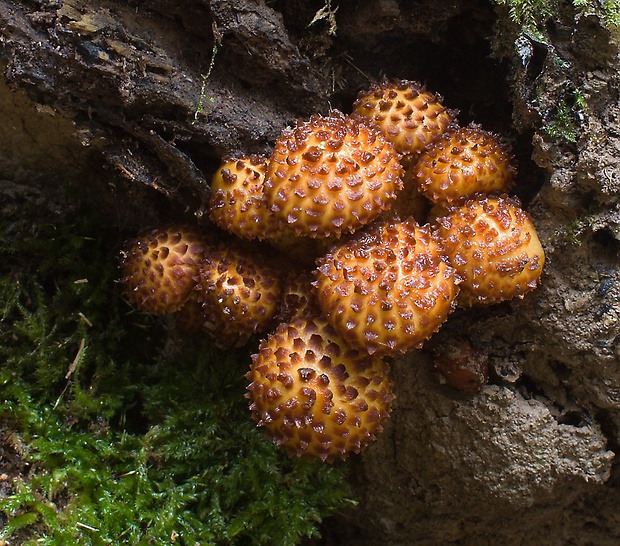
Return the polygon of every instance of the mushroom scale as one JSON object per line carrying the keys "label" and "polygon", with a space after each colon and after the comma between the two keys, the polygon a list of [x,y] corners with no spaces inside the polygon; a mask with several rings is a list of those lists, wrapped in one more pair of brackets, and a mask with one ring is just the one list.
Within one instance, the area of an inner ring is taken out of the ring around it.
{"label": "mushroom scale", "polygon": [[392,220],[379,220],[356,234],[349,240],[319,260],[313,285],[317,288],[319,305],[330,324],[353,346],[370,354],[387,355],[406,352],[422,346],[423,342],[436,332],[452,310],[458,290],[453,268],[449,265],[438,241],[428,226],[420,226],[412,219],[403,222]]}
{"label": "mushroom scale", "polygon": [[295,128],[286,128],[277,140],[269,164],[264,185],[268,206],[279,220],[281,228],[298,236],[327,237],[352,232],[375,219],[390,203],[402,187],[402,167],[399,162],[400,156],[375,125],[360,117],[351,117],[334,110],[327,116],[314,115],[306,122],[299,122]]}
{"label": "mushroom scale", "polygon": [[439,235],[443,242],[446,253],[462,281],[458,302],[459,306],[470,306],[476,304],[493,304],[519,297],[532,290],[538,285],[545,261],[544,251],[529,215],[521,209],[519,199],[505,195],[497,197],[483,194],[467,201],[463,205],[452,207],[447,215],[437,219]]}
{"label": "mushroom scale", "polygon": [[281,323],[273,334],[261,343],[246,377],[250,382],[246,396],[249,400],[253,418],[277,445],[300,457],[331,462],[337,458],[345,459],[351,453],[360,453],[382,430],[382,424],[389,416],[393,397],[388,364],[381,359],[350,348],[324,319],[306,316],[293,318],[290,323]]}
{"label": "mushroom scale", "polygon": [[121,281],[126,285],[126,293],[130,302],[142,311],[157,315],[174,312],[181,308],[190,295],[195,286],[194,278],[197,274],[199,265],[202,261],[208,245],[204,237],[193,227],[182,225],[169,225],[148,230],[136,237],[125,242],[120,252]]}

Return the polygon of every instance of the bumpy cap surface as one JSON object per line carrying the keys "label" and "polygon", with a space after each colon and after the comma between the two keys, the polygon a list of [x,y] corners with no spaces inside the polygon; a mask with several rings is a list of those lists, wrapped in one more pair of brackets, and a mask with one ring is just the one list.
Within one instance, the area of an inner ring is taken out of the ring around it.
{"label": "bumpy cap surface", "polygon": [[246,377],[250,382],[247,395],[253,417],[275,443],[297,456],[312,459],[320,459],[330,462],[336,458],[344,459],[352,452],[359,453],[382,429],[382,423],[389,415],[393,398],[388,365],[379,358],[351,349],[323,318],[294,318],[289,324],[281,323],[273,335],[261,343]]}
{"label": "bumpy cap surface", "polygon": [[298,235],[308,235],[314,237],[327,237],[353,231],[373,220],[388,206],[402,186],[402,170],[398,155],[376,126],[361,118],[348,116],[333,110],[328,116],[313,115],[308,122],[299,123],[294,129],[288,128],[284,130],[275,145],[266,176],[264,191],[270,208],[283,226]]}
{"label": "bumpy cap surface", "polygon": [[427,226],[421,227],[412,220],[402,221],[377,221],[362,232],[356,233],[350,241],[337,248],[318,261],[315,286],[318,290],[318,302],[329,322],[351,345],[372,354],[384,355],[405,352],[418,347],[438,329],[453,308],[453,302],[458,292],[453,270],[443,255],[440,245]]}
{"label": "bumpy cap surface", "polygon": [[519,200],[504,195],[499,197],[481,196],[467,201],[464,205],[452,208],[449,214],[438,219],[439,234],[443,241],[445,250],[458,275],[462,280],[458,305],[470,305],[476,303],[496,303],[521,296],[538,285],[545,259],[544,252],[534,226],[528,214],[520,208]]}
{"label": "bumpy cap surface", "polygon": [[125,243],[120,253],[120,264],[122,272],[121,280],[126,286],[126,293],[130,302],[144,312],[155,314],[163,314],[175,311],[182,307],[195,285],[194,279],[207,247],[205,240],[194,228],[187,226],[162,226],[148,231]]}
{"label": "bumpy cap surface", "polygon": [[282,293],[276,318],[280,322],[289,322],[293,317],[316,316],[320,315],[320,310],[317,299],[317,295],[312,285],[313,276],[311,272],[306,270],[290,269],[282,273]]}
{"label": "bumpy cap surface", "polygon": [[372,85],[368,90],[360,92],[357,99],[353,105],[353,111],[374,121],[394,144],[397,151],[404,154],[418,153],[429,143],[445,131],[454,119],[455,112],[447,109],[442,104],[442,97],[434,93],[428,92],[420,83],[404,80],[395,80]]}
{"label": "bumpy cap surface", "polygon": [[265,197],[263,193],[263,185],[267,168],[267,158],[255,154],[247,157],[237,158],[225,158],[212,179],[211,192],[209,204],[210,217],[219,227],[242,238],[249,239],[264,239],[274,232],[277,222],[267,207]]}
{"label": "bumpy cap surface", "polygon": [[281,293],[281,280],[278,272],[259,256],[234,246],[219,247],[207,253],[204,263],[200,267],[197,282],[198,299],[202,304],[202,308],[205,319],[204,328],[213,338],[216,344],[225,347],[244,343],[250,335],[267,329],[272,325]]}
{"label": "bumpy cap surface", "polygon": [[421,154],[413,170],[413,177],[423,194],[434,202],[452,203],[459,199],[480,192],[487,193],[507,191],[513,184],[516,171],[515,163],[508,147],[493,133],[483,130],[478,126],[473,124],[466,127],[456,127],[449,130],[428,146]]}

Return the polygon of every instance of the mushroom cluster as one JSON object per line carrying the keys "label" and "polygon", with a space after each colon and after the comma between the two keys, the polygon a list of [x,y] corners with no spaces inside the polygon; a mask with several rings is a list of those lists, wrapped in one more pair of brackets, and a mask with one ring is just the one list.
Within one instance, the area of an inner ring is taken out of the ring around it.
{"label": "mushroom cluster", "polygon": [[[523,296],[538,285],[545,256],[531,220],[516,198],[506,194],[516,182],[516,165],[509,148],[499,136],[476,125],[458,126],[455,111],[442,106],[443,98],[413,81],[384,81],[360,92],[349,116],[334,110],[283,129],[270,156],[225,157],[213,177],[209,213],[213,227],[206,238],[197,227],[167,226],[148,231],[125,244],[119,256],[129,302],[147,313],[173,313],[185,331],[207,333],[220,348],[246,344],[255,334],[263,337],[246,373],[249,406],[252,417],[276,444],[300,457],[330,461],[360,452],[381,430],[390,413],[394,394],[388,366],[390,357],[418,349],[442,326],[454,308],[493,304]],[[460,342],[460,350],[437,354],[437,367],[453,387],[472,392],[486,381],[483,359],[467,342]]]}

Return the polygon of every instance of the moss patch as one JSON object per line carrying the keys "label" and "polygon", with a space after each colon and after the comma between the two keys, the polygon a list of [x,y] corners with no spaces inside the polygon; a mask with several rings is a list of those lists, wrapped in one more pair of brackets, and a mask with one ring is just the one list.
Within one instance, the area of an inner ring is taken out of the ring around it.
{"label": "moss patch", "polygon": [[296,544],[303,536],[315,536],[321,519],[351,503],[341,468],[293,460],[277,450],[251,422],[244,397],[249,350],[221,353],[204,340],[180,338],[166,322],[133,312],[120,295],[114,258],[119,238],[118,228],[102,229],[98,212],[87,205],[76,205],[74,211],[61,217],[39,205],[4,209],[0,224],[0,240],[5,256],[0,270],[0,420],[3,444],[21,459],[22,472],[12,475],[12,484],[0,494],[0,538],[35,544]]}

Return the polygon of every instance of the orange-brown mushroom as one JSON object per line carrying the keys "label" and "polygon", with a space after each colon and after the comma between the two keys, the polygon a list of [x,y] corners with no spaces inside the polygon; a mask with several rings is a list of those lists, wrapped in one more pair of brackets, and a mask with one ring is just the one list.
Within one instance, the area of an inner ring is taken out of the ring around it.
{"label": "orange-brown mushroom", "polygon": [[420,83],[404,80],[384,81],[359,93],[357,100],[353,103],[353,111],[370,119],[378,125],[389,140],[393,142],[397,151],[403,154],[416,154],[445,131],[454,120],[455,112],[446,108],[442,104],[443,99],[440,95],[427,91]]}
{"label": "orange-brown mushroom", "polygon": [[366,447],[382,429],[382,423],[388,418],[393,398],[391,381],[388,376],[389,367],[381,358],[349,348],[346,343],[323,318],[306,316],[293,318],[290,323],[281,323],[274,333],[261,343],[257,354],[253,355],[251,367],[246,376],[250,382],[247,395],[253,417],[275,443],[296,456],[330,462],[337,458],[345,459],[350,453],[358,453]]}
{"label": "orange-brown mushroom", "polygon": [[445,251],[462,282],[458,301],[459,305],[491,304],[520,297],[538,286],[545,259],[544,251],[529,215],[521,209],[518,199],[503,195],[499,197],[480,195],[459,206],[452,207],[448,215],[438,218],[438,232],[443,242]]}
{"label": "orange-brown mushroom", "polygon": [[196,278],[197,284],[196,288],[198,301],[202,304],[205,331],[211,335],[217,345],[224,347],[242,344],[246,342],[252,334],[259,333],[266,330],[272,326],[281,295],[281,281],[279,272],[261,256],[249,252],[234,245],[229,244],[220,246],[207,253]]}
{"label": "orange-brown mushroom", "polygon": [[195,277],[208,245],[204,237],[195,228],[184,225],[171,225],[151,229],[126,242],[120,252],[121,280],[126,286],[126,293],[130,302],[142,311],[159,315],[176,311],[182,307],[195,287]]}
{"label": "orange-brown mushroom", "polygon": [[280,222],[281,228],[297,235],[320,237],[339,236],[344,233],[352,232],[375,219],[390,203],[402,187],[402,168],[399,162],[400,156],[375,125],[362,118],[348,116],[332,110],[328,116],[313,115],[309,121],[298,123],[294,129],[286,128],[277,140],[269,165],[264,185],[268,206]]}
{"label": "orange-brown mushroom", "polygon": [[453,269],[447,262],[440,244],[427,226],[421,227],[412,219],[403,222],[382,220],[374,223],[319,260],[314,284],[318,291],[319,304],[329,322],[352,346],[373,354],[385,355],[405,352],[421,346],[444,322],[453,308],[453,302],[458,292]]}
{"label": "orange-brown mushroom", "polygon": [[441,135],[422,152],[413,168],[412,177],[422,193],[433,202],[447,204],[453,203],[462,198],[478,193],[505,192],[513,185],[516,172],[515,162],[508,148],[496,134],[484,130],[478,125],[472,124],[466,127],[453,127]]}
{"label": "orange-brown mushroom", "polygon": [[268,161],[266,157],[255,155],[238,158],[225,158],[212,179],[209,206],[210,217],[219,227],[244,239],[264,239],[274,234],[277,223],[267,206],[263,191],[263,187]]}

